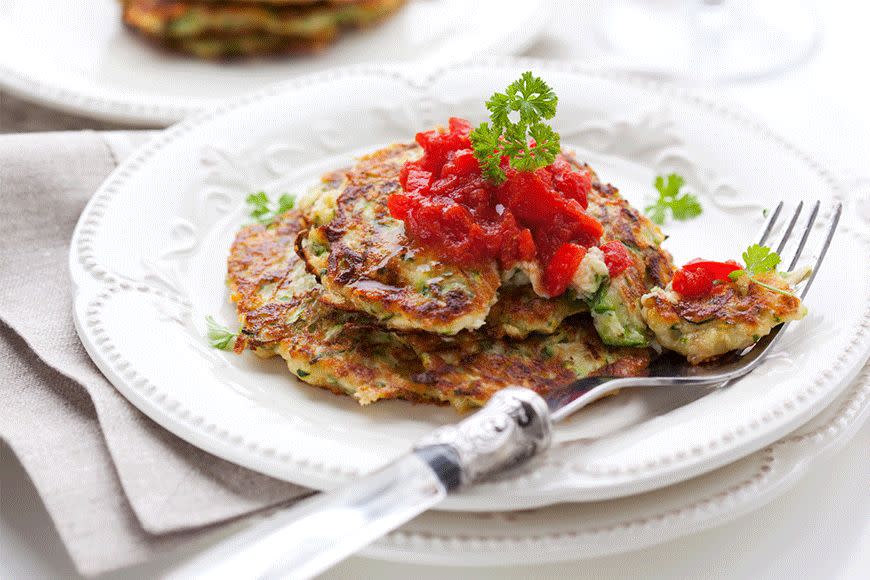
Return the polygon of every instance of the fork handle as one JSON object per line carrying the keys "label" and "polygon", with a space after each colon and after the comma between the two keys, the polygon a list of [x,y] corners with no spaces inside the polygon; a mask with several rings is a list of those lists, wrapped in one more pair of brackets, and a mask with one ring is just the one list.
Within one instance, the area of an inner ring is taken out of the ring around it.
{"label": "fork handle", "polygon": [[547,404],[538,394],[529,389],[518,387],[509,387],[496,392],[482,409],[467,419],[457,424],[441,427],[420,441],[415,447],[417,451],[435,446],[446,446],[455,452],[459,465],[459,486],[472,483],[519,464],[547,449],[551,443],[552,422]]}
{"label": "fork handle", "polygon": [[335,490],[321,494],[275,514],[235,536],[228,538],[170,575],[172,579],[227,577],[237,579],[273,578],[306,579],[315,576],[426,510],[436,505],[452,490],[527,460],[550,445],[549,411],[542,398],[528,389],[510,388],[497,392],[484,408],[458,424],[440,428],[418,443],[413,451],[376,472]]}

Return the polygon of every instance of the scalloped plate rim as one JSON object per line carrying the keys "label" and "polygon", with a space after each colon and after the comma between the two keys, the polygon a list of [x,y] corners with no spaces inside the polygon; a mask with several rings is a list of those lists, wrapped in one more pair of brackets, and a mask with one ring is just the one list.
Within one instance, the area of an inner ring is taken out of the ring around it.
{"label": "scalloped plate rim", "polygon": [[[751,116],[746,116],[740,109],[703,97],[697,91],[678,89],[620,73],[608,74],[594,68],[566,63],[543,62],[532,59],[487,59],[437,67],[421,79],[416,75],[403,73],[401,67],[368,65],[346,67],[295,79],[236,100],[183,122],[159,134],[121,164],[107,179],[86,207],[73,235],[70,265],[76,288],[75,316],[77,329],[89,353],[113,384],[151,418],[188,441],[214,454],[258,471],[314,487],[327,487],[335,482],[333,477],[315,469],[319,476],[301,468],[288,475],[286,465],[268,461],[261,457],[253,458],[240,447],[229,449],[225,443],[205,435],[199,430],[167,416],[166,409],[156,405],[125,382],[124,378],[114,371],[95,346],[86,338],[87,332],[81,319],[87,302],[83,297],[86,286],[95,290],[102,285],[82,268],[77,259],[76,243],[84,220],[101,193],[112,187],[140,161],[148,158],[159,150],[160,146],[220,115],[222,110],[231,110],[262,98],[290,90],[294,87],[353,74],[385,74],[402,80],[412,88],[421,88],[452,68],[480,66],[534,66],[578,74],[596,75],[611,80],[625,81],[677,95],[731,116],[744,123],[755,123]],[[807,421],[822,409],[848,385],[848,380],[860,370],[860,364],[853,364],[847,374],[838,378],[840,388],[829,392],[825,400],[816,402],[816,406],[803,409],[789,424],[758,439],[754,446],[745,445],[728,456],[708,456],[708,462],[662,474],[656,478],[648,479],[646,485],[632,485],[623,492],[607,497],[615,497],[637,493],[672,483],[718,467],[768,444]],[[757,129],[809,164],[835,188],[839,189],[831,174],[813,162],[812,158],[760,125],[755,125]],[[560,493],[558,497],[537,496],[524,502],[512,501],[511,506],[499,505],[499,509],[520,509],[574,499],[569,493]],[[442,508],[462,510],[491,510],[494,506],[474,498],[457,497],[447,501]],[[602,499],[585,495],[583,500]]]}
{"label": "scalloped plate rim", "polygon": [[[833,417],[818,426],[812,420],[792,434],[740,460],[762,459],[758,474],[772,463],[779,462],[777,475],[764,480],[757,489],[741,498],[739,493],[732,492],[723,499],[721,488],[735,489],[748,480],[738,474],[733,474],[727,484],[710,487],[709,491],[689,497],[682,508],[671,508],[668,512],[678,511],[669,521],[680,520],[672,527],[666,516],[654,526],[628,533],[629,529],[638,524],[637,518],[629,517],[618,524],[608,524],[606,533],[608,542],[605,548],[591,548],[581,527],[571,531],[560,530],[554,534],[563,539],[555,549],[552,540],[539,532],[524,534],[522,526],[515,527],[517,533],[510,541],[498,536],[487,537],[483,531],[476,534],[471,528],[465,536],[439,536],[435,534],[428,540],[413,533],[407,534],[401,528],[360,552],[362,556],[382,560],[444,566],[494,567],[527,564],[538,564],[577,561],[622,553],[654,546],[725,524],[761,508],[788,492],[822,459],[834,454],[847,444],[870,418],[870,367],[865,367],[853,383],[857,405],[863,405],[850,419],[848,399]],[[715,513],[704,506],[717,500],[733,502]],[[777,454],[781,448],[801,449],[792,457],[780,458]],[[412,549],[408,549],[409,535],[419,543]],[[616,537],[612,528],[623,529],[624,537]],[[697,519],[682,517],[687,512],[693,514]],[[574,506],[566,502],[564,509],[569,510]]]}

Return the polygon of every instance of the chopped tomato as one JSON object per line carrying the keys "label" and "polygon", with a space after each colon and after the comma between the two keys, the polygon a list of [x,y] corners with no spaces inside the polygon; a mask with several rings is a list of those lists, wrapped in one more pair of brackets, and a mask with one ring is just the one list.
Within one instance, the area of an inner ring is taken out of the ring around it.
{"label": "chopped tomato", "polygon": [[[425,152],[420,159],[406,163],[399,172],[402,190],[391,194],[388,204],[391,215],[403,221],[410,235],[424,245],[436,248],[445,260],[466,266],[494,259],[506,269],[521,261],[539,261],[545,273],[558,251],[566,252],[552,272],[560,271],[578,256],[578,250],[561,250],[568,244],[579,250],[596,245],[603,232],[602,224],[585,213],[593,179],[587,171],[576,169],[560,156],[552,165],[530,172],[520,172],[510,167],[506,158],[501,161],[507,178],[500,186],[493,185],[482,176],[479,164],[473,153],[470,140],[471,125],[466,119],[450,118],[448,130],[440,129],[418,133],[415,139]],[[561,276],[560,281],[567,276],[566,285],[555,295],[563,292],[573,275],[572,271]]]}
{"label": "chopped tomato", "polygon": [[734,271],[744,269],[734,261],[721,262],[697,260],[687,264],[675,273],[672,282],[672,288],[680,294],[686,297],[699,297],[708,295],[712,292],[715,281],[725,282],[729,280],[728,276]]}
{"label": "chopped tomato", "polygon": [[557,296],[563,293],[568,287],[576,271],[583,259],[586,253],[586,249],[573,243],[565,243],[555,252],[544,270],[544,284],[546,292],[551,296]]}
{"label": "chopped tomato", "polygon": [[611,277],[615,277],[625,271],[628,267],[632,265],[633,260],[629,251],[622,242],[616,241],[612,241],[600,246],[604,256],[604,261],[608,268],[609,273]]}
{"label": "chopped tomato", "polygon": [[695,260],[683,266],[683,269],[695,271],[700,270],[704,270],[716,280],[723,280],[727,279],[729,274],[734,271],[743,268],[739,264],[733,261],[720,262],[712,261]]}

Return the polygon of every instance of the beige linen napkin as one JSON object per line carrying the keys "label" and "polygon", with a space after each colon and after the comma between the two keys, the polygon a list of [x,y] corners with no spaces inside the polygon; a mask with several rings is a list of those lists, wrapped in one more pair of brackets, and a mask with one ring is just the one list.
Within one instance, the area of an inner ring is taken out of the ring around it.
{"label": "beige linen napkin", "polygon": [[42,131],[67,131],[84,129],[103,130],[121,129],[128,128],[121,124],[91,119],[70,113],[66,113],[22,100],[0,89],[0,133],[20,133]]}
{"label": "beige linen napkin", "polygon": [[0,136],[0,328],[0,433],[30,475],[78,569],[88,575],[133,564],[192,538],[196,534],[178,534],[296,498],[310,492],[303,488],[263,476],[211,456],[171,435],[135,409],[108,383],[88,357],[77,336],[72,321],[72,293],[67,266],[69,238],[84,205],[103,180],[144,136],[138,133],[105,133],[81,132]]}

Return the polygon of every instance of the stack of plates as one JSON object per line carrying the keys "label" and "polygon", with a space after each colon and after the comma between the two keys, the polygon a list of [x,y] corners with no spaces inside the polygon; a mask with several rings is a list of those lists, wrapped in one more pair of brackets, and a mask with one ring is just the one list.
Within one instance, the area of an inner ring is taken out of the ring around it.
{"label": "stack of plates", "polygon": [[[70,265],[76,288],[75,316],[81,338],[96,363],[126,397],[166,429],[213,454],[261,472],[319,489],[330,488],[392,460],[433,428],[459,419],[452,410],[392,401],[361,409],[353,401],[296,383],[281,363],[215,351],[203,340],[205,314],[233,319],[223,282],[227,249],[245,215],[244,199],[250,191],[303,191],[326,170],[346,165],[355,155],[401,140],[452,116],[484,119],[483,99],[530,68],[546,79],[559,94],[559,115],[554,121],[563,141],[640,208],[651,195],[654,175],[677,170],[702,200],[705,213],[697,220],[667,226],[667,246],[679,264],[699,255],[715,258],[735,257],[756,234],[766,210],[783,198],[789,206],[801,201],[846,202],[846,217],[807,301],[809,316],[788,329],[775,354],[757,371],[728,389],[625,392],[587,408],[559,427],[554,448],[532,465],[449,498],[440,511],[425,514],[368,549],[370,556],[435,563],[504,564],[576,559],[638,548],[725,522],[772,499],[812,465],[814,459],[847,439],[870,414],[868,374],[856,379],[870,352],[870,285],[864,257],[870,253],[870,229],[849,211],[849,200],[838,179],[812,158],[737,110],[710,98],[622,75],[536,61],[481,60],[463,64],[444,64],[475,54],[516,50],[528,43],[544,20],[541,2],[478,2],[473,12],[463,1],[414,2],[371,34],[354,34],[318,57],[273,61],[217,63],[167,56],[123,30],[115,0],[81,2],[13,3],[0,12],[0,82],[5,88],[56,107],[129,123],[162,124],[207,108],[161,134],[126,161],[99,190],[82,215],[71,245]],[[367,65],[307,74],[339,63],[410,59],[424,53],[431,61],[404,67]]]}
{"label": "stack of plates", "polygon": [[[296,383],[281,363],[212,350],[203,341],[207,313],[233,319],[223,284],[227,249],[245,215],[244,198],[250,191],[302,191],[327,170],[389,142],[410,140],[415,132],[455,115],[483,119],[482,98],[530,68],[551,82],[561,100],[556,124],[564,141],[638,207],[646,200],[654,175],[677,170],[702,200],[705,210],[700,219],[669,226],[667,246],[679,264],[697,255],[722,257],[738,255],[763,222],[763,212],[785,197],[787,205],[818,198],[826,208],[846,197],[836,178],[811,158],[732,107],[699,95],[624,76],[544,62],[486,60],[428,70],[376,67],[346,68],[300,78],[223,105],[170,128],[127,160],[95,195],[82,216],[73,239],[70,267],[77,287],[75,313],[81,338],[97,364],[124,395],[161,425],[201,448],[258,471],[319,489],[330,488],[392,460],[432,428],[458,420],[453,410],[392,401],[361,409],[354,401]],[[424,515],[370,548],[369,555],[418,561],[494,564],[580,558],[636,548],[724,522],[773,498],[810,465],[811,460],[850,435],[868,415],[868,377],[855,381],[870,352],[870,285],[862,259],[870,250],[867,225],[848,215],[807,300],[809,316],[787,330],[775,354],[758,370],[728,389],[625,392],[586,409],[558,428],[554,449],[533,464],[447,499],[442,511]]]}

